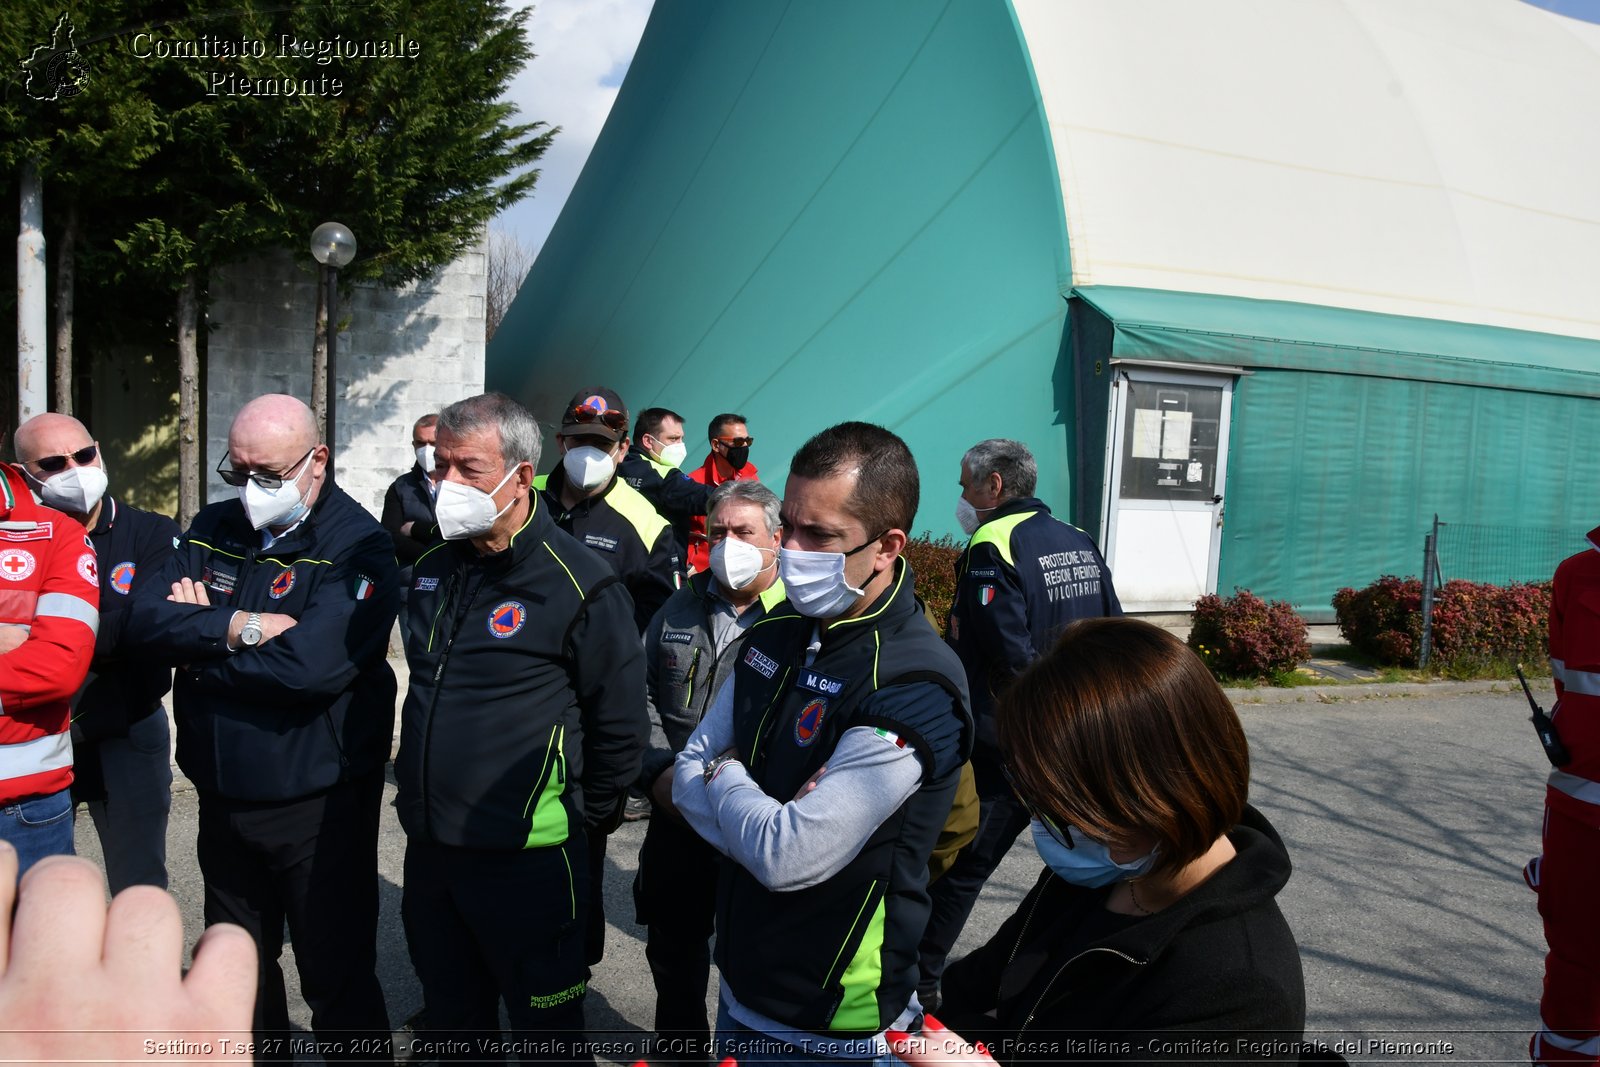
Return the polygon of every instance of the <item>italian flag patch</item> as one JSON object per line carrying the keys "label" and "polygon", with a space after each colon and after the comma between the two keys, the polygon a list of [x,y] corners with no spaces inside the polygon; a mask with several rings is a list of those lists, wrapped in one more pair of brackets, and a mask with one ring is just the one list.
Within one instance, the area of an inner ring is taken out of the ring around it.
{"label": "italian flag patch", "polygon": [[876,728],[874,732],[880,737],[894,744],[900,748],[906,747],[906,742],[901,736],[894,732],[883,728]]}
{"label": "italian flag patch", "polygon": [[374,581],[365,575],[357,575],[354,584],[354,596],[358,601],[369,599],[375,594]]}

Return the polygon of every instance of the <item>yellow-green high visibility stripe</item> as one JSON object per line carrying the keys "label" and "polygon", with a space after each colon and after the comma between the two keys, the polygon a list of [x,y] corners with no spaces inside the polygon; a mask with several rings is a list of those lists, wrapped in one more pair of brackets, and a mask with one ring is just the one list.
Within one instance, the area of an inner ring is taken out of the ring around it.
{"label": "yellow-green high visibility stripe", "polygon": [[981,544],[987,543],[995,545],[1002,558],[1008,565],[1015,566],[1011,545],[1012,533],[1017,526],[1033,516],[1035,512],[1023,512],[995,519],[983,525],[972,537],[968,546],[968,551]]}
{"label": "yellow-green high visibility stripe", "polygon": [[758,599],[762,606],[764,613],[770,612],[787,597],[782,581],[779,579],[774,581],[773,585],[761,594]]}
{"label": "yellow-green high visibility stripe", "polygon": [[864,937],[841,978],[844,993],[838,1009],[829,1024],[831,1030],[877,1031],[880,1025],[877,992],[882,980],[882,953],[886,912],[885,900],[880,899],[873,913]]}
{"label": "yellow-green high visibility stripe", "polygon": [[666,478],[669,474],[679,469],[673,465],[644,453],[642,451],[639,453],[646,461],[661,477]]}
{"label": "yellow-green high visibility stripe", "polygon": [[625,481],[618,478],[605,496],[606,502],[636,530],[647,550],[651,548],[662,531],[668,529],[670,524],[659,514],[646,498]]}
{"label": "yellow-green high visibility stripe", "polygon": [[558,726],[552,732],[541,773],[548,772],[543,789],[534,797],[530,797],[532,816],[525,847],[530,848],[560,844],[567,839],[568,822],[566,810],[560,800],[565,787],[564,726]]}

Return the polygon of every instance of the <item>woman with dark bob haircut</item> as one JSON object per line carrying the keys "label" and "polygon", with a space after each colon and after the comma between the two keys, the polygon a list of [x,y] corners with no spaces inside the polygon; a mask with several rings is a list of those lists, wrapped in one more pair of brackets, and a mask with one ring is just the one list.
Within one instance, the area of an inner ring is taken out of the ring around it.
{"label": "woman with dark bob haircut", "polygon": [[[968,1041],[984,1041],[1000,1063],[1126,1058],[1192,1062],[1214,1059],[1297,1062],[1304,1023],[1304,986],[1297,944],[1274,899],[1291,874],[1286,848],[1268,821],[1247,803],[1250,753],[1237,713],[1201,661],[1172,634],[1128,617],[1078,621],[1001,696],[996,713],[1000,744],[1015,791],[1031,811],[1033,838],[1046,868],[1018,910],[988,943],[950,966],[943,980],[945,1025]],[[976,1058],[935,1020],[920,1038],[944,1038],[942,1055],[925,1051],[932,1041],[894,1049],[912,1063]],[[1234,1038],[1253,1042],[1243,1052]]]}

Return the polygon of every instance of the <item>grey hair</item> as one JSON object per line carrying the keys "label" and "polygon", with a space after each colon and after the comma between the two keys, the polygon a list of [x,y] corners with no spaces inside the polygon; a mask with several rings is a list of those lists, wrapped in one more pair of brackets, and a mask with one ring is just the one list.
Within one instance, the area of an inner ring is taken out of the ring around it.
{"label": "grey hair", "polygon": [[709,496],[707,506],[707,521],[709,526],[712,517],[720,506],[730,500],[754,504],[761,507],[768,535],[776,534],[780,526],[780,502],[775,493],[757,480],[725,481],[715,488]]}
{"label": "grey hair", "polygon": [[502,392],[490,392],[467,398],[445,407],[438,415],[437,431],[459,437],[494,429],[498,436],[502,461],[507,468],[526,461],[537,470],[541,456],[542,442],[538,423],[526,408]]}
{"label": "grey hair", "polygon": [[998,473],[1002,479],[1001,500],[1007,500],[1034,496],[1037,484],[1037,465],[1034,457],[1027,447],[1018,441],[1007,439],[987,439],[973,446],[964,454],[963,463],[977,480],[984,480],[992,473]]}

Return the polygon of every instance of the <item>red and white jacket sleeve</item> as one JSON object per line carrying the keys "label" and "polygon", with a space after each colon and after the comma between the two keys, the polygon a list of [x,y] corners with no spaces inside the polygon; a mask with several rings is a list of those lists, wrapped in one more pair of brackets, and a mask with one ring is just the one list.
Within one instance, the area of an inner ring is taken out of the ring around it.
{"label": "red and white jacket sleeve", "polygon": [[28,627],[23,644],[0,657],[0,804],[51,793],[71,785],[70,700],[82,684],[92,661],[98,625],[99,586],[97,560],[83,527],[65,515],[19,499],[13,483],[5,486],[14,504],[0,531],[0,623]]}

